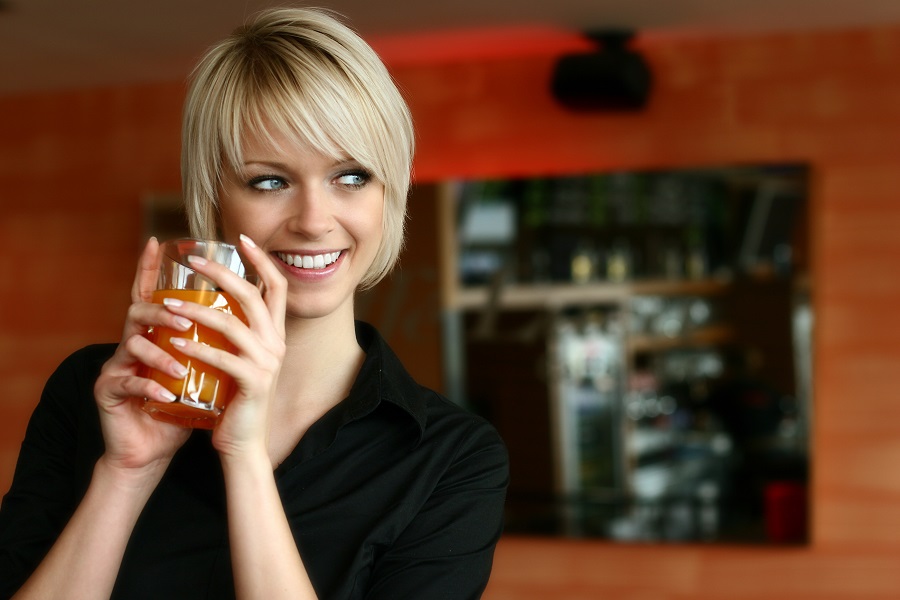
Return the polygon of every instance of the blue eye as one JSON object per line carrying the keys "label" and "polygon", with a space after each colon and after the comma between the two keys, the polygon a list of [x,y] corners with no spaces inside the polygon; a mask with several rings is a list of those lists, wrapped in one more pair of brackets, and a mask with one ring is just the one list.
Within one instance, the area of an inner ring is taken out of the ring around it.
{"label": "blue eye", "polygon": [[371,179],[371,174],[365,171],[352,171],[339,175],[336,179],[336,183],[343,186],[351,188],[361,188],[367,184]]}
{"label": "blue eye", "polygon": [[284,189],[286,186],[286,182],[282,178],[275,176],[267,176],[269,175],[252,178],[248,183],[252,188],[262,191],[276,191]]}

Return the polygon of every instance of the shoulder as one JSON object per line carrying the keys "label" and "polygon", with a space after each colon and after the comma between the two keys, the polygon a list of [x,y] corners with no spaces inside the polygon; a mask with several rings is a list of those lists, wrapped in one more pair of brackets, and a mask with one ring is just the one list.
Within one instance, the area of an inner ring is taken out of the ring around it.
{"label": "shoulder", "polygon": [[451,401],[439,393],[423,386],[419,386],[426,417],[425,423],[426,429],[435,434],[445,434],[451,431],[456,432],[455,436],[467,445],[471,444],[479,446],[502,446],[503,442],[494,426],[485,418],[472,412],[467,408]]}
{"label": "shoulder", "polygon": [[36,410],[37,415],[44,409],[64,414],[94,406],[93,395],[93,387],[103,365],[114,354],[117,344],[96,344],[83,347],[73,352],[60,362],[45,384],[41,399]]}
{"label": "shoulder", "polygon": [[113,343],[104,343],[85,346],[73,352],[63,359],[57,368],[55,373],[82,373],[95,376],[98,374],[102,366],[113,354],[117,348],[117,344]]}
{"label": "shoulder", "polygon": [[508,456],[507,449],[501,437],[494,426],[484,418],[453,402],[435,391],[420,387],[426,409],[425,413],[426,417],[422,440],[422,445],[442,448],[453,464],[468,463],[472,468],[494,470],[504,479],[508,468]]}

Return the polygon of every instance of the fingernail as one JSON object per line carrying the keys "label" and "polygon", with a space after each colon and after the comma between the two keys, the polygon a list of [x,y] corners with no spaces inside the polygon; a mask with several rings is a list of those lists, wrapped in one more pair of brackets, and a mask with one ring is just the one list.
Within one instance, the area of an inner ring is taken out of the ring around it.
{"label": "fingernail", "polygon": [[167,297],[163,299],[163,304],[167,306],[178,307],[182,306],[184,301],[174,298]]}
{"label": "fingernail", "polygon": [[202,257],[193,255],[189,255],[187,258],[188,262],[197,266],[201,266],[206,265],[208,261]]}
{"label": "fingernail", "polygon": [[168,390],[162,389],[159,393],[160,399],[164,401],[173,402],[177,400],[177,396]]}
{"label": "fingernail", "polygon": [[172,366],[172,371],[176,378],[183,378],[187,376],[189,372],[188,368],[183,365],[177,363]]}
{"label": "fingernail", "polygon": [[189,319],[179,316],[175,318],[176,325],[183,330],[189,329],[193,324]]}
{"label": "fingernail", "polygon": [[254,248],[256,248],[256,245],[252,239],[248,236],[244,234],[240,234],[240,239],[243,243],[249,247]]}
{"label": "fingernail", "polygon": [[174,346],[181,348],[183,348],[187,345],[187,341],[185,339],[178,337],[171,337],[170,339],[170,343]]}

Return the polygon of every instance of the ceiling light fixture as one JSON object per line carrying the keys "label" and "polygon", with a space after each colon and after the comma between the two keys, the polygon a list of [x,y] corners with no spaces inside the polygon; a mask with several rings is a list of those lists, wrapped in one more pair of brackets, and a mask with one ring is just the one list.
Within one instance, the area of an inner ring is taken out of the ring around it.
{"label": "ceiling light fixture", "polygon": [[634,36],[633,32],[626,30],[600,30],[585,34],[598,45],[596,51],[564,55],[558,60],[553,73],[551,88],[554,98],[564,106],[573,110],[593,110],[632,111],[644,108],[648,100],[652,84],[652,74],[643,56],[628,47]]}

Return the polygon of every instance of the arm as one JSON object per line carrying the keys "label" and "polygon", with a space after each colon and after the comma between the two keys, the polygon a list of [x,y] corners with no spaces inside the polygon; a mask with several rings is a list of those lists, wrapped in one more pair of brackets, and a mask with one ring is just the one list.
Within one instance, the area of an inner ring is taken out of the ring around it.
{"label": "arm", "polygon": [[80,350],[64,360],[46,382],[40,401],[31,416],[20,451],[12,484],[0,507],[0,598],[8,599],[18,590],[46,554],[72,514],[90,480],[93,464],[102,453],[102,442],[98,430],[86,426],[86,421],[93,418],[91,387],[102,362],[112,351],[97,346]]}
{"label": "arm", "polygon": [[[174,315],[146,302],[155,284],[157,244],[151,239],[141,258],[132,291],[133,304],[127,317],[122,341],[111,358],[104,364],[93,386],[93,395],[97,406],[105,451],[94,467],[87,490],[74,513],[45,557],[14,598],[101,598],[109,596],[116,579],[126,545],[136,520],[175,452],[187,438],[188,432],[153,420],[141,410],[135,398],[152,397],[166,401],[168,393],[158,383],[135,376],[140,362],[171,372],[177,365],[173,358],[150,343],[141,335],[149,325],[179,326]],[[77,389],[59,389],[56,410],[73,410],[65,404],[76,401]],[[40,533],[23,529],[22,538],[47,534],[46,527]],[[41,480],[30,482],[33,490],[49,483],[40,473]]]}
{"label": "arm", "polygon": [[162,474],[134,475],[119,472],[102,457],[96,465],[93,478],[84,498],[52,548],[35,572],[14,597],[15,599],[36,598],[82,598],[89,599],[109,597],[115,582],[128,539],[138,516]]}
{"label": "arm", "polygon": [[235,582],[236,597],[242,599],[316,599],[316,595],[300,556],[275,483],[271,462],[267,453],[258,456],[256,460],[223,461],[227,495],[229,533]]}
{"label": "arm", "polygon": [[203,261],[192,262],[193,268],[214,280],[240,303],[249,323],[249,328],[232,316],[187,303],[169,306],[169,310],[220,332],[238,349],[232,354],[193,342],[186,342],[180,351],[232,375],[237,385],[237,392],[214,430],[213,445],[219,453],[225,481],[231,555],[236,595],[240,599],[258,598],[269,600],[284,598],[293,600],[312,599],[316,597],[290,529],[276,485],[268,447],[270,411],[285,351],[284,319],[287,289],[286,281],[269,258],[248,239],[242,236],[243,250],[263,281],[263,294],[254,286],[230,273],[220,265]]}

